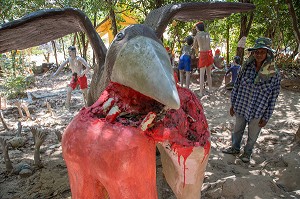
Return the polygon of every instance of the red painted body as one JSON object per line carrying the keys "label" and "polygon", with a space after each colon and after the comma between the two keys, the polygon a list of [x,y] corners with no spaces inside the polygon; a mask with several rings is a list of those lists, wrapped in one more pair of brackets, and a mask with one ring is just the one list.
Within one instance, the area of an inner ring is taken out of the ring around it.
{"label": "red painted body", "polygon": [[[196,96],[189,89],[178,88],[179,95],[181,100],[181,108],[178,110],[171,110],[166,112],[164,117],[159,118],[163,105],[127,87],[112,82],[103,93],[95,104],[87,108],[83,108],[77,116],[72,121],[67,128],[63,136],[62,144],[63,148],[63,155],[67,165],[72,194],[72,199],[99,199],[103,198],[120,199],[157,199],[156,180],[155,146],[156,142],[168,140],[171,144],[170,148],[177,152],[179,156],[187,157],[192,151],[194,146],[207,146],[209,135],[208,126],[204,115],[202,106]],[[111,106],[118,106],[122,113],[113,121],[105,119],[108,110],[103,110],[103,105],[109,98],[113,98]],[[151,128],[143,132],[139,127],[141,123],[150,111],[158,114]]]}

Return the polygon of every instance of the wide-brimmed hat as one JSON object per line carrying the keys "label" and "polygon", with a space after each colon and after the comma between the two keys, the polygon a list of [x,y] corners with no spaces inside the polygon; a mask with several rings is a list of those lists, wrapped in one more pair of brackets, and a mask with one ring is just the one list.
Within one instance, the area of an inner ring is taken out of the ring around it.
{"label": "wide-brimmed hat", "polygon": [[258,38],[255,42],[255,43],[254,47],[250,48],[248,48],[248,51],[252,51],[262,48],[267,49],[274,53],[275,51],[275,50],[271,48],[272,44],[272,40],[269,38],[261,37],[263,38]]}

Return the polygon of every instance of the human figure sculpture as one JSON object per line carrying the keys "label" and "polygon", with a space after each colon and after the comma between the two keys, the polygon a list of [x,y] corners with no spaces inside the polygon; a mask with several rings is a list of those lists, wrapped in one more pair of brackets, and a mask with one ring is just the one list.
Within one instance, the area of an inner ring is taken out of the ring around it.
{"label": "human figure sculpture", "polygon": [[[208,159],[210,144],[208,126],[199,100],[190,90],[176,87],[169,57],[161,41],[163,33],[171,19],[189,20],[220,18],[227,16],[234,12],[247,11],[254,8],[252,4],[234,3],[197,3],[168,4],[149,13],[144,23],[130,26],[117,34],[108,51],[96,32],[92,24],[82,12],[68,8],[61,10],[51,10],[39,12],[21,20],[22,23],[3,25],[0,29],[0,38],[10,39],[9,34],[13,27],[18,27],[16,34],[24,27],[38,27],[45,28],[39,24],[45,19],[50,26],[55,26],[53,33],[49,26],[45,30],[50,36],[44,39],[40,34],[30,43],[11,42],[11,45],[0,46],[0,51],[32,45],[60,37],[61,35],[78,31],[85,31],[94,49],[98,65],[95,67],[88,98],[88,107],[84,107],[68,126],[63,135],[62,141],[63,155],[67,165],[72,193],[72,198],[89,199],[97,198],[125,199],[142,198],[157,199],[155,161],[155,144],[159,142],[163,159],[172,159],[162,164],[166,167],[170,166],[174,168],[164,170],[167,181],[178,198],[192,199],[199,196],[206,164]],[[183,157],[183,164],[176,163],[170,149],[179,157]],[[28,38],[27,31],[32,37],[32,32],[24,30],[20,36]],[[64,27],[71,21],[75,22],[70,28]],[[217,10],[217,12],[201,12],[207,10]],[[189,168],[189,172],[182,168]],[[193,197],[190,193],[196,193]],[[62,30],[57,34],[57,30]]]}
{"label": "human figure sculpture", "polygon": [[193,37],[191,36],[187,36],[189,37],[186,37],[185,41],[187,45],[184,45],[181,50],[181,55],[179,61],[178,67],[180,75],[180,84],[182,88],[183,87],[184,75],[185,72],[186,84],[186,88],[189,88],[190,82],[190,74],[192,70],[191,65],[191,60],[195,58],[194,51],[194,50],[192,47],[193,41]]}
{"label": "human figure sculpture", "polygon": [[72,79],[67,89],[67,94],[65,106],[68,110],[70,108],[70,104],[71,96],[72,91],[79,85],[82,92],[85,106],[87,105],[87,97],[88,87],[87,78],[86,76],[90,68],[88,64],[85,59],[76,55],[76,49],[73,45],[68,48],[69,57],[61,64],[57,70],[53,75],[54,78],[62,69],[64,67],[68,64],[70,65],[70,68],[72,72]]}
{"label": "human figure sculpture", "polygon": [[212,88],[212,82],[211,71],[214,60],[210,44],[210,37],[209,33],[204,31],[204,22],[200,22],[196,24],[196,27],[197,33],[194,38],[194,44],[193,46],[195,50],[196,54],[199,54],[198,68],[200,69],[200,91],[199,95],[202,97],[204,94],[203,89],[204,91],[204,79],[205,73],[206,73],[209,90],[213,89]]}
{"label": "human figure sculpture", "polygon": [[225,57],[221,56],[221,52],[218,48],[215,52],[214,61],[214,69],[224,69],[224,58]]}

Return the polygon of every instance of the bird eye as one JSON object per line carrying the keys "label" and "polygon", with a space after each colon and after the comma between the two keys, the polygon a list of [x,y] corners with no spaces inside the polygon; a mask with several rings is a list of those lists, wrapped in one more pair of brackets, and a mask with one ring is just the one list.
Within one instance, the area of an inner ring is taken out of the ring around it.
{"label": "bird eye", "polygon": [[123,39],[124,37],[124,33],[121,32],[116,35],[116,40],[118,41]]}

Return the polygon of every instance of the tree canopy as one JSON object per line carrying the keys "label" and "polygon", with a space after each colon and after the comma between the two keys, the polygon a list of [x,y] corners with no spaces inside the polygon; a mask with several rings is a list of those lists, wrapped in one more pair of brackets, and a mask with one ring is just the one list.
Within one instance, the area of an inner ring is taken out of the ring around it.
{"label": "tree canopy", "polygon": [[[226,18],[213,20],[209,21],[205,21],[206,30],[211,34],[213,48],[222,48],[226,50],[222,54],[227,53],[227,60],[231,58],[238,53],[237,46],[239,39],[243,36],[247,36],[246,48],[251,46],[256,38],[263,36],[270,37],[273,41],[273,47],[278,51],[284,51],[295,54],[299,51],[300,38],[299,31],[300,2],[297,0],[272,0],[268,1],[260,0],[239,0],[239,2],[249,3],[253,3],[256,7],[255,11],[241,14],[234,14]],[[0,1],[1,10],[0,15],[1,24],[7,22],[17,19],[34,11],[44,9],[72,7],[80,9],[86,13],[93,23],[95,27],[108,16],[112,21],[112,30],[115,35],[120,29],[116,22],[122,20],[122,13],[128,13],[128,15],[135,15],[139,22],[143,22],[147,14],[154,9],[171,3],[188,2],[185,0],[156,0],[148,1],[138,0],[134,1],[122,0],[103,0],[95,1],[89,0],[85,1],[71,0],[27,0],[23,1],[7,0]],[[193,27],[196,22],[187,22],[173,21],[169,25],[165,35],[164,44],[170,46],[175,52],[179,50],[185,37],[192,34]],[[74,35],[72,43],[76,43],[76,39],[81,50],[80,51],[83,56],[86,56],[88,41],[82,32],[75,36]],[[232,0],[226,0],[229,2],[236,2]]]}

